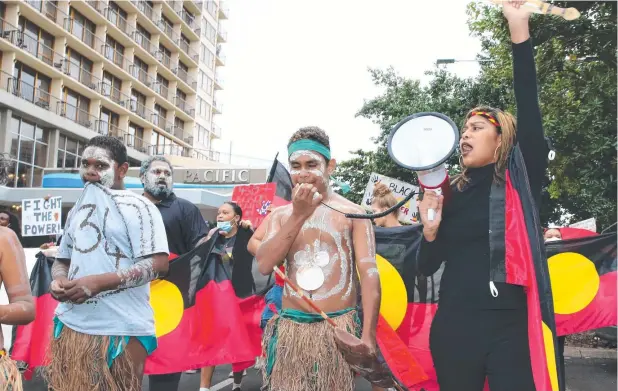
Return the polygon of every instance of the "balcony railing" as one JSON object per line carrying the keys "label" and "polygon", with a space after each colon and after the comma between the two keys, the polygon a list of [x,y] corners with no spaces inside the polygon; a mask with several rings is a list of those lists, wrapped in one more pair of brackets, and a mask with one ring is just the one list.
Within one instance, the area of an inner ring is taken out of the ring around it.
{"label": "balcony railing", "polygon": [[164,32],[168,37],[174,41],[178,38],[177,34],[174,33],[173,26],[169,24],[166,20],[162,19],[161,19],[156,23],[160,30]]}
{"label": "balcony railing", "polygon": [[169,56],[164,52],[160,50],[160,51],[157,52],[155,56],[159,62],[160,62],[166,67],[171,70],[172,69],[171,62],[171,57]]}
{"label": "balcony railing", "polygon": [[141,68],[135,65],[131,65],[130,68],[131,75],[149,87],[151,87],[154,82],[154,81],[148,74],[148,73]]}
{"label": "balcony railing", "polygon": [[90,47],[96,50],[97,44],[95,43],[97,40],[93,31],[89,30],[80,22],[70,18],[66,18],[64,21],[64,26],[65,30],[69,32],[75,36],[84,43]]}
{"label": "balcony railing", "polygon": [[99,83],[99,92],[103,95],[107,97],[114,102],[122,106],[125,106],[125,102],[129,101],[132,98],[122,93],[119,89],[114,87],[108,82],[102,81],[104,82]]}
{"label": "balcony railing", "polygon": [[197,89],[197,84],[192,78],[188,76],[188,72],[183,69],[179,67],[178,67],[176,72],[177,76],[187,84],[193,89]]}
{"label": "balcony railing", "polygon": [[69,16],[64,12],[59,9],[52,1],[48,0],[26,0],[26,2],[45,16],[49,19],[56,23],[61,24],[63,20]]}
{"label": "balcony railing", "polygon": [[183,1],[181,0],[175,1],[177,0],[167,0],[167,2],[172,8],[176,13],[180,13],[183,9]]}
{"label": "balcony railing", "polygon": [[174,102],[176,106],[177,107],[187,114],[192,117],[194,116],[194,108],[187,104],[186,101],[178,96],[176,96],[174,100],[176,102]]}
{"label": "balcony railing", "polygon": [[213,123],[212,128],[213,133],[215,137],[220,138],[221,138],[222,134],[221,128],[217,125]]}
{"label": "balcony railing", "polygon": [[216,112],[221,113],[222,111],[222,105],[215,99],[213,99],[213,108]]}
{"label": "balcony railing", "polygon": [[162,145],[152,146],[152,155],[171,155],[176,156],[191,157],[190,152],[190,148],[178,145],[172,144]]}
{"label": "balcony railing", "polygon": [[218,89],[223,89],[224,85],[223,79],[219,76],[215,76],[215,87]]}
{"label": "balcony railing", "polygon": [[229,17],[229,8],[225,2],[220,2],[219,7],[219,19],[228,19]]}
{"label": "balcony railing", "polygon": [[151,122],[160,128],[164,130],[170,134],[173,130],[173,123],[167,121],[164,115],[156,112],[152,114],[152,118]]}
{"label": "balcony railing", "polygon": [[133,1],[137,8],[150,20],[154,20],[154,16],[155,16],[153,8],[147,3],[144,1],[141,0],[137,1]]}
{"label": "balcony railing", "polygon": [[91,115],[85,110],[79,108],[65,101],[58,101],[57,104],[56,113],[61,116],[71,120],[83,126],[92,130],[95,130],[95,125],[97,118]]}
{"label": "balcony railing", "polygon": [[177,42],[177,43],[182,50],[188,55],[189,53],[190,48],[190,44],[184,40],[183,39],[179,39]]}
{"label": "balcony railing", "polygon": [[167,99],[169,99],[169,88],[159,82],[158,81],[155,88],[155,92],[156,92],[163,97]]}
{"label": "balcony railing", "polygon": [[8,73],[3,72],[3,76],[9,76],[7,80],[7,91],[12,94],[18,97],[45,109],[49,110],[51,103],[51,96],[48,91],[37,88],[14,77],[10,77]]}
{"label": "balcony railing", "polygon": [[98,12],[103,15],[105,15],[105,3],[101,0],[87,0],[86,2],[93,8]]}
{"label": "balcony railing", "polygon": [[218,43],[219,42],[227,42],[227,32],[219,23],[217,30]]}
{"label": "balcony railing", "polygon": [[46,45],[42,42],[26,33],[23,33],[19,31],[7,22],[3,21],[2,37],[14,45],[24,50],[49,65],[58,69],[62,68],[64,61],[64,56],[61,54],[56,52],[50,47]]}
{"label": "balcony railing", "polygon": [[108,7],[105,13],[107,18],[110,22],[121,30],[125,34],[130,36],[131,32],[132,32],[129,24],[127,20],[123,17],[114,9]]}
{"label": "balcony railing", "polygon": [[80,66],[69,61],[66,61],[64,72],[70,76],[84,85],[96,91],[101,80],[95,76],[89,71],[80,67]]}
{"label": "balcony railing", "polygon": [[190,29],[195,30],[199,28],[200,27],[196,25],[196,20],[194,16],[190,14],[185,10],[183,9],[179,14],[179,15],[184,22],[188,25]]}
{"label": "balcony railing", "polygon": [[107,44],[103,44],[105,45],[101,45],[101,54],[110,61],[119,67],[125,69],[125,59],[123,54],[114,48]]}
{"label": "balcony railing", "polygon": [[142,139],[125,131],[122,130],[118,127],[102,120],[96,120],[96,127],[95,131],[103,135],[114,137],[118,139],[123,142],[126,146],[134,149],[145,154],[151,154],[151,145],[147,143]]}
{"label": "balcony railing", "polygon": [[150,40],[140,32],[138,31],[134,31],[133,34],[133,40],[140,46],[149,53],[151,53],[152,45]]}

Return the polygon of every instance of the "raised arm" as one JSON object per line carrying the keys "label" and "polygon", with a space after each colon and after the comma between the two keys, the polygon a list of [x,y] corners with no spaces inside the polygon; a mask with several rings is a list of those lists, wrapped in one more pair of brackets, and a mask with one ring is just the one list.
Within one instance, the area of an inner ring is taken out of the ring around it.
{"label": "raised arm", "polygon": [[355,260],[360,277],[363,315],[363,328],[361,338],[365,344],[374,349],[376,345],[375,338],[381,298],[381,289],[379,275],[376,262],[375,241],[374,229],[370,221],[363,219],[353,220],[353,244]]}
{"label": "raised arm", "polygon": [[24,251],[15,233],[10,229],[2,227],[0,231],[0,280],[4,284],[10,304],[0,305],[0,323],[8,325],[24,325],[33,321],[35,317],[35,308],[30,286],[26,265]]}
{"label": "raised arm", "polygon": [[317,191],[317,189],[310,184],[303,184],[295,186],[292,207],[292,212],[285,222],[282,221],[283,213],[290,209],[284,208],[280,208],[272,213],[272,220],[267,230],[266,238],[260,246],[257,252],[256,257],[259,272],[265,275],[270,274],[275,266],[279,265],[286,257],[293,243],[300,231],[304,223],[313,213],[319,204],[322,198]]}
{"label": "raised arm", "polygon": [[530,11],[525,7],[517,8],[507,3],[504,6],[504,14],[507,19],[512,42],[514,89],[517,107],[517,130],[516,137],[524,159],[532,193],[535,198],[540,197],[541,189],[547,166],[547,157],[549,150],[544,134],[538,98],[538,91],[537,78],[532,44],[530,39],[529,24]]}

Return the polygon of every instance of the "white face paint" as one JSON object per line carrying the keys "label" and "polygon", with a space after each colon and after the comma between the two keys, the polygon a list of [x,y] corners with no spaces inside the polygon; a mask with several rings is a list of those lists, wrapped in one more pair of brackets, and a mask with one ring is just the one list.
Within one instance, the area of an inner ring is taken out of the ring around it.
{"label": "white face paint", "polygon": [[[328,182],[327,164],[324,157],[315,151],[307,150],[300,150],[291,154],[289,159],[291,168],[290,173],[293,176],[301,175],[303,172],[320,178],[320,182],[324,183],[328,188],[329,180]],[[311,165],[311,161],[317,162],[317,166],[307,169],[303,169],[301,161],[298,161],[304,157]]]}
{"label": "white face paint", "polygon": [[100,147],[90,146],[83,151],[82,158],[82,163],[80,169],[80,176],[84,182],[98,182],[105,187],[110,188],[113,186],[116,175],[114,167],[114,161],[111,157],[109,152],[105,149]]}
{"label": "white face paint", "polygon": [[145,191],[158,199],[165,199],[171,195],[173,187],[172,174],[170,166],[166,163],[162,161],[153,161],[150,165],[149,169],[145,174],[143,180]]}

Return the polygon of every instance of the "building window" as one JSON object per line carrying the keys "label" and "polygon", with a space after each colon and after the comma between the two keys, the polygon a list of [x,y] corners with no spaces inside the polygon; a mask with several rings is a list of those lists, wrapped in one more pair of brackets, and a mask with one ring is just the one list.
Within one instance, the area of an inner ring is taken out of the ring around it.
{"label": "building window", "polygon": [[124,53],[125,47],[112,38],[108,35],[106,38],[106,46],[104,56],[118,66],[122,68],[124,61]]}
{"label": "building window", "polygon": [[132,88],[131,93],[131,108],[130,106],[131,111],[136,112],[140,117],[145,118],[146,116],[145,108],[146,100],[146,96],[142,94],[138,91]]}
{"label": "building window", "polygon": [[22,16],[20,16],[18,20],[18,26],[20,34],[18,37],[21,41],[22,48],[34,56],[40,59],[49,65],[53,65],[54,58],[53,54],[54,36],[43,30],[37,25]]}
{"label": "building window", "polygon": [[133,76],[145,84],[148,82],[148,64],[147,64],[138,57],[136,55],[134,58]]}
{"label": "building window", "polygon": [[85,127],[90,127],[92,124],[90,120],[89,108],[90,103],[89,99],[66,87],[64,89],[64,99],[62,103],[61,115],[74,121]]}
{"label": "building window", "polygon": [[119,115],[116,113],[108,109],[103,107],[100,112],[100,123],[99,127],[98,132],[104,135],[116,137],[120,137],[121,133],[119,127]]}
{"label": "building window", "polygon": [[217,5],[215,1],[207,1],[205,7],[207,11],[213,18],[217,19],[217,13],[218,9]]}
{"label": "building window", "polygon": [[93,62],[73,49],[67,46],[66,50],[67,56],[67,60],[68,72],[71,77],[77,80],[86,85],[90,86],[95,84],[92,73]]}
{"label": "building window", "polygon": [[206,65],[209,69],[214,70],[215,55],[207,48],[205,44],[201,44],[201,52],[200,59],[202,63]]}
{"label": "building window", "polygon": [[70,14],[71,16],[69,28],[71,33],[76,36],[86,44],[91,47],[95,49],[95,33],[96,25],[72,7],[70,7]]}
{"label": "building window", "polygon": [[185,126],[185,122],[178,117],[175,117],[174,124],[175,127],[177,131],[179,131],[184,132]]}
{"label": "building window", "polygon": [[204,36],[214,45],[216,42],[216,28],[214,28],[210,22],[206,21],[206,28],[204,31]]}
{"label": "building window", "polygon": [[40,127],[35,124],[20,117],[13,116],[10,125],[11,147],[12,165],[9,169],[9,180],[6,187],[38,187],[42,185],[43,170],[46,165],[47,159],[49,131]]}
{"label": "building window", "polygon": [[101,89],[102,94],[108,97],[116,103],[120,104],[122,100],[121,88],[122,80],[114,76],[108,72],[104,70],[103,77],[103,83]]}
{"label": "building window", "polygon": [[12,82],[12,93],[37,105],[44,108],[49,109],[50,103],[50,96],[51,78],[32,69],[18,61],[15,64]]}
{"label": "building window", "polygon": [[56,168],[68,168],[72,169],[79,168],[81,163],[81,157],[85,143],[76,139],[71,138],[65,135],[61,135],[59,140],[57,161]]}
{"label": "building window", "polygon": [[140,150],[144,147],[143,137],[144,133],[144,129],[141,127],[131,122],[130,121],[128,129],[128,134],[125,141],[128,147],[131,147]]}

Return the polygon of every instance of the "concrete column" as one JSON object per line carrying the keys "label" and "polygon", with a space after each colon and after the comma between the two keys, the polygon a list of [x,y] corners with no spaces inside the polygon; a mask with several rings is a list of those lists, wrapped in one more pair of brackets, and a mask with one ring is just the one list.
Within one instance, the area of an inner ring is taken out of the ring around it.
{"label": "concrete column", "polygon": [[59,0],[57,6],[58,7],[57,18],[56,23],[60,24],[61,26],[65,26],[65,21],[64,19],[69,17],[70,13],[70,1],[63,0]]}
{"label": "concrete column", "polygon": [[9,80],[12,80],[14,70],[15,66],[15,59],[16,57],[15,52],[7,52],[2,52],[2,59],[1,68],[2,72],[0,75],[0,89],[6,90],[10,92],[12,91],[12,85],[9,85]]}
{"label": "concrete column", "polygon": [[[121,131],[126,132],[128,131],[129,123],[129,115],[120,115],[119,118],[119,122],[118,126]],[[119,136],[124,136],[122,135],[116,135]]]}
{"label": "concrete column", "polygon": [[171,103],[175,105],[175,100],[178,83],[178,81],[176,80],[170,80],[168,90],[169,88],[169,95],[168,99],[169,99]]}
{"label": "concrete column", "polygon": [[105,56],[104,45],[105,47],[106,41],[107,29],[107,25],[97,25],[95,31],[95,44],[97,45],[96,49],[97,51]]}
{"label": "concrete column", "polygon": [[[26,4],[20,5],[20,2],[11,3],[5,2],[5,11],[4,20],[8,23],[16,27],[17,27],[19,18],[19,12],[20,6],[27,7],[29,6]],[[10,29],[10,26],[7,26],[6,29]]]}
{"label": "concrete column", "polygon": [[92,127],[94,127],[94,122],[99,118],[100,114],[101,104],[101,100],[99,99],[94,99],[90,101],[89,110],[89,114],[91,118],[88,119],[92,122],[93,122]]}
{"label": "concrete column", "polygon": [[155,2],[153,5],[153,15],[154,19],[153,22],[158,22],[161,18],[163,3],[159,2]]}
{"label": "concrete column", "polygon": [[130,74],[136,78],[137,78],[137,75],[132,73],[133,71],[133,67],[134,55],[135,49],[132,47],[125,47],[124,53],[125,65],[125,71],[129,72]]}
{"label": "concrete column", "polygon": [[179,52],[177,51],[173,51],[171,52],[170,61],[170,65],[172,70],[176,69],[178,68],[179,56]]}
{"label": "concrete column", "polygon": [[137,22],[137,13],[129,13],[127,16],[127,33],[132,37],[132,33],[136,30]]}
{"label": "concrete column", "polygon": [[[10,126],[11,124],[12,111],[9,109],[0,109],[0,146],[1,150],[9,152],[11,149],[11,143],[12,139]],[[11,156],[15,158],[17,157]]]}
{"label": "concrete column", "polygon": [[[131,96],[132,85],[132,81],[130,80],[124,80],[121,85],[121,93],[124,95],[120,98],[124,100],[129,100]],[[129,107],[127,103],[125,103],[125,108],[129,109]]]}
{"label": "concrete column", "polygon": [[47,162],[46,167],[56,167],[57,161],[59,144],[60,140],[60,131],[57,129],[50,129],[49,132],[48,151]]}

